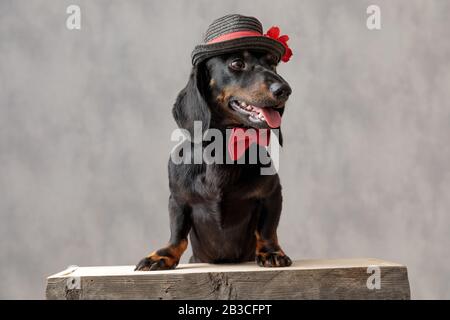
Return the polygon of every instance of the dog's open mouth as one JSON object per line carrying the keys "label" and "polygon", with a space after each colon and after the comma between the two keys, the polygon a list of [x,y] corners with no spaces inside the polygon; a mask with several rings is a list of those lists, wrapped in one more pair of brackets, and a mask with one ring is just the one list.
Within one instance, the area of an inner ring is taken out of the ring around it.
{"label": "dog's open mouth", "polygon": [[272,128],[276,128],[280,127],[281,123],[281,116],[279,112],[275,108],[271,107],[257,107],[242,101],[236,100],[235,99],[230,101],[230,105],[233,109],[242,114],[247,115],[250,121],[256,123],[267,123],[268,126]]}

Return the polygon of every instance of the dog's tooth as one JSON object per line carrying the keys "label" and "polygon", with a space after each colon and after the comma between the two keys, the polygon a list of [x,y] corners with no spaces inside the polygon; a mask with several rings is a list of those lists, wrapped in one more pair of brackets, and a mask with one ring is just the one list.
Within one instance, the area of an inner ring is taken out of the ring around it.
{"label": "dog's tooth", "polygon": [[245,108],[246,106],[247,108],[247,104],[245,102],[241,102],[241,106]]}

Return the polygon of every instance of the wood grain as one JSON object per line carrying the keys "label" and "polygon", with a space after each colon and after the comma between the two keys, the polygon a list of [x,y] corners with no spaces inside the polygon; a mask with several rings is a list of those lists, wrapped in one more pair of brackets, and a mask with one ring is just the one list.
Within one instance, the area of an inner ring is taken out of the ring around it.
{"label": "wood grain", "polygon": [[[134,266],[88,267],[82,267],[69,269],[47,278],[46,299],[410,299],[410,289],[408,280],[407,269],[404,265],[371,258],[361,259],[313,260],[295,261],[292,266],[285,268],[262,268],[253,263],[221,265],[199,264],[186,264],[178,266],[176,270],[164,271],[134,272]],[[371,275],[368,271],[369,267],[379,267],[381,282],[380,289],[369,289],[366,282]]]}

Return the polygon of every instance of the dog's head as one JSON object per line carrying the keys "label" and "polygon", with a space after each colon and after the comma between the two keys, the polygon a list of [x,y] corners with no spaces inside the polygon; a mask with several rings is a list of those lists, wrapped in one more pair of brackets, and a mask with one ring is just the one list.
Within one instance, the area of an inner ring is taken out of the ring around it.
{"label": "dog's head", "polygon": [[180,93],[174,106],[173,115],[179,127],[189,130],[192,134],[194,121],[202,121],[203,130],[213,127],[221,129],[234,127],[255,128],[279,128],[285,105],[291,93],[290,85],[276,72],[277,60],[272,54],[256,51],[242,51],[213,57],[193,67],[188,84]]}

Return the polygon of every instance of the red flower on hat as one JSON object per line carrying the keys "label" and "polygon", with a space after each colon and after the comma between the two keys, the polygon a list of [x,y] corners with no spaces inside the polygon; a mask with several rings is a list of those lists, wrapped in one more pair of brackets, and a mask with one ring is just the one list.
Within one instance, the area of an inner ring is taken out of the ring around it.
{"label": "red flower on hat", "polygon": [[288,39],[289,41],[289,36],[287,35],[281,35],[280,37],[280,31],[279,27],[275,26],[274,26],[269,29],[265,35],[266,36],[273,39],[278,41],[279,42],[283,45],[285,49],[285,53],[281,59],[284,62],[288,62],[293,54],[287,43]]}

